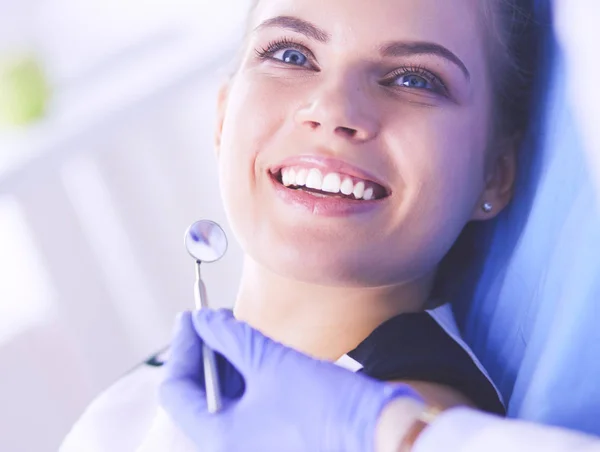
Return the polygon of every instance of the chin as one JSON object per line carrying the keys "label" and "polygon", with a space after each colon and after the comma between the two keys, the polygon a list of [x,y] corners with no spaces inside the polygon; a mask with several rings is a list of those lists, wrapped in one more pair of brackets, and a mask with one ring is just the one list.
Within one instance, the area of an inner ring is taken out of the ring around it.
{"label": "chin", "polygon": [[285,261],[283,262],[277,262],[275,266],[270,263],[265,263],[269,270],[281,277],[307,284],[331,287],[361,287],[378,286],[374,282],[354,269],[346,268],[342,268],[338,265],[324,265],[320,262],[317,263],[309,262],[302,263]]}
{"label": "chin", "polygon": [[311,244],[290,246],[289,242],[272,248],[278,250],[268,253],[251,253],[254,260],[270,271],[284,278],[310,284],[332,287],[376,287],[396,283],[399,272],[390,270],[390,263],[370,256],[356,257],[364,254],[350,249],[342,243],[338,245],[326,244],[328,245],[313,243]]}

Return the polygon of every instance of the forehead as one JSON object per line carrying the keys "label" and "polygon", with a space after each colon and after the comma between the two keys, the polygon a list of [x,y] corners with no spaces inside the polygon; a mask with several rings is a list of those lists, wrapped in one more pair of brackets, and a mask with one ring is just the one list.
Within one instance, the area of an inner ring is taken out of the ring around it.
{"label": "forehead", "polygon": [[430,41],[443,45],[466,60],[475,60],[479,57],[483,57],[485,46],[483,42],[486,35],[483,30],[479,0],[287,0],[259,0],[251,21],[251,30],[264,21],[277,16],[296,16],[309,21],[330,34],[332,43],[341,43],[352,46],[357,50],[363,46],[379,46],[382,42],[399,40],[416,41]]}

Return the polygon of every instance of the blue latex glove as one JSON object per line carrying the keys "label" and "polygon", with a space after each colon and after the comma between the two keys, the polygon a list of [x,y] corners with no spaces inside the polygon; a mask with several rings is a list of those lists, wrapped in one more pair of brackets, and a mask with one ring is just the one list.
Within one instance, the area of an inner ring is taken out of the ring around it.
{"label": "blue latex glove", "polygon": [[[173,419],[202,451],[291,452],[368,452],[374,449],[375,427],[383,407],[394,398],[406,396],[422,400],[409,386],[386,384],[360,374],[355,374],[332,363],[313,359],[271,340],[246,324],[235,320],[230,311],[213,311],[205,309],[193,314],[185,313],[180,317],[166,368],[166,375],[160,389],[161,403]],[[207,410],[202,363],[202,340],[216,351],[224,408],[219,414],[209,414]]]}

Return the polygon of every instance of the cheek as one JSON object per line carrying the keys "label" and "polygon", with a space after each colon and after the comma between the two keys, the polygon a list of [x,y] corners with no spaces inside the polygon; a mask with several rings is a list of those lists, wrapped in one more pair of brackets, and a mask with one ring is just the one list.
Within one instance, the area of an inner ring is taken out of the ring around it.
{"label": "cheek", "polygon": [[459,107],[454,110],[447,109],[435,111],[422,109],[409,115],[409,123],[405,120],[391,129],[399,132],[393,138],[402,152],[397,154],[400,170],[409,187],[416,187],[420,193],[427,193],[434,198],[444,198],[448,196],[456,196],[458,202],[467,192],[483,189],[485,153],[485,118]]}
{"label": "cheek", "polygon": [[256,157],[255,153],[265,147],[263,146],[275,137],[285,123],[290,109],[291,100],[288,92],[277,89],[273,82],[267,79],[252,75],[237,78],[232,85],[229,95],[229,101],[223,126],[222,149],[224,153],[235,154],[239,158]]}
{"label": "cheek", "polygon": [[266,153],[285,155],[287,150],[281,148],[289,143],[289,137],[294,135],[294,113],[306,98],[310,83],[302,83],[263,72],[254,67],[241,73],[232,83],[223,128],[221,146],[221,172],[224,182],[231,177],[235,177],[237,182],[245,182],[249,184],[258,176],[257,172],[265,172],[267,156],[272,164],[277,155],[266,155]]}
{"label": "cheek", "polygon": [[256,222],[254,217],[259,215],[260,193],[257,193],[258,180],[266,176],[267,166],[262,151],[273,146],[269,144],[287,131],[286,122],[289,116],[290,102],[279,92],[273,89],[272,82],[239,75],[232,83],[224,120],[218,159],[219,163],[219,179],[225,208],[233,228],[239,237],[242,231],[247,236],[247,228]]}
{"label": "cheek", "polygon": [[484,187],[485,142],[484,123],[486,119],[465,108],[457,107],[452,110],[415,108],[410,114],[403,115],[404,119],[389,130],[394,131],[388,141],[406,188],[406,196],[401,206],[398,223],[403,225],[399,231],[404,233],[409,224],[414,234],[421,238],[414,241],[431,242],[431,237],[439,237],[437,245],[444,250],[451,244],[467,222],[471,219],[472,213]]}
{"label": "cheek", "polygon": [[421,270],[434,267],[447,252],[471,217],[475,206],[483,188],[483,178],[485,149],[483,145],[485,137],[475,132],[479,122],[475,115],[428,109],[414,109],[393,127],[388,128],[390,134],[386,140],[398,172],[402,177],[405,191],[392,220],[393,229],[391,243],[401,250],[402,254],[410,258],[406,263],[407,268]]}

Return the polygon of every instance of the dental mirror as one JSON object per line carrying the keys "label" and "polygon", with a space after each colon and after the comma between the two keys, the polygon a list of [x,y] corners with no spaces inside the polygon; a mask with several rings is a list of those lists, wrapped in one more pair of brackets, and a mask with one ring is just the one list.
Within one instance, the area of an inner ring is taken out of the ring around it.
{"label": "dental mirror", "polygon": [[192,224],[185,233],[185,245],[188,252],[192,257],[198,261],[206,263],[211,263],[216,261],[223,257],[227,249],[227,239],[224,231],[217,223],[207,220],[201,220]]}
{"label": "dental mirror", "polygon": [[[194,294],[196,309],[209,308],[205,285],[201,277],[200,267],[202,263],[210,263],[219,260],[225,253],[227,249],[227,239],[223,230],[217,223],[207,220],[202,220],[192,224],[187,230],[184,237],[184,241],[187,251],[196,260],[196,279],[194,287]],[[209,413],[215,413],[221,410],[222,402],[215,355],[213,350],[203,343],[203,358],[207,406]]]}

